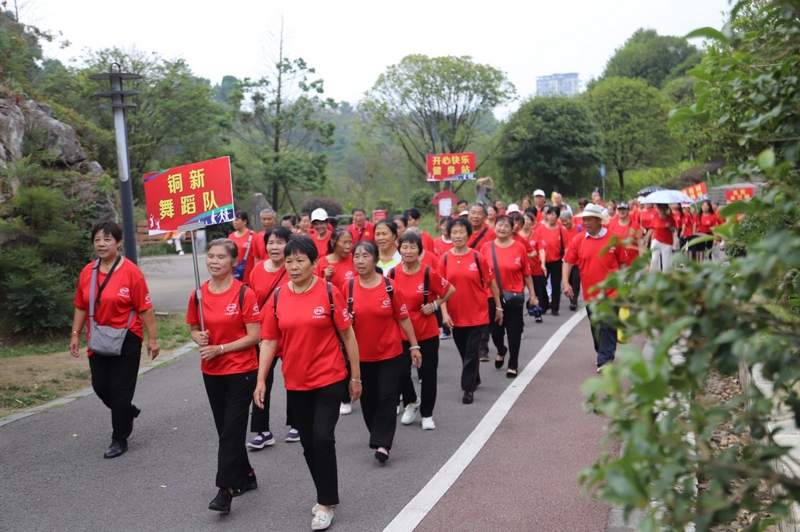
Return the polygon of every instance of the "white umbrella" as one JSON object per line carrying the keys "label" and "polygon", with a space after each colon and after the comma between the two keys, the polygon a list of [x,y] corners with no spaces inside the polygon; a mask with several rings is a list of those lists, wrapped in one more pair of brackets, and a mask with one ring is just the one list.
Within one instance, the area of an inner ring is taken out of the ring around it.
{"label": "white umbrella", "polygon": [[695,201],[691,197],[679,190],[658,190],[645,196],[643,203],[652,204],[691,203]]}

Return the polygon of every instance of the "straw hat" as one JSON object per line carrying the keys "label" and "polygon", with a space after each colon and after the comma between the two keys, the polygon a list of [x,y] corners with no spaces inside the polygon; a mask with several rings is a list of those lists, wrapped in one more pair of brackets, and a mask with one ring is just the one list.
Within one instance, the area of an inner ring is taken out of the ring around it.
{"label": "straw hat", "polygon": [[589,203],[584,209],[581,213],[575,215],[574,217],[577,218],[595,217],[600,218],[602,223],[606,225],[609,221],[609,218],[603,213],[603,209],[598,205],[592,204],[594,203]]}

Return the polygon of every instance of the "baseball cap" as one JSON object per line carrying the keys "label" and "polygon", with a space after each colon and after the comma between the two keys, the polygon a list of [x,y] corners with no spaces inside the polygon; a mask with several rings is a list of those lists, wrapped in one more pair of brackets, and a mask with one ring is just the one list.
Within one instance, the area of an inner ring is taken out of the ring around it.
{"label": "baseball cap", "polygon": [[521,212],[519,207],[516,203],[512,203],[507,206],[506,211],[507,214],[517,213]]}
{"label": "baseball cap", "polygon": [[538,189],[534,191],[534,196],[546,196],[546,195],[542,189]]}
{"label": "baseball cap", "polygon": [[312,212],[311,217],[311,222],[318,221],[328,221],[328,216],[327,211],[321,208],[317,208]]}
{"label": "baseball cap", "polygon": [[626,202],[622,202],[618,204],[617,209],[624,209],[629,210],[630,208],[629,204]]}

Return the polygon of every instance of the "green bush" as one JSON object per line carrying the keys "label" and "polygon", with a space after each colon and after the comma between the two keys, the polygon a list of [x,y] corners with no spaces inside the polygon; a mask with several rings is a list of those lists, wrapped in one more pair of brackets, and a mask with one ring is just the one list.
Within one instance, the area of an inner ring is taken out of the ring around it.
{"label": "green bush", "polygon": [[300,208],[301,212],[306,212],[310,214],[312,211],[318,208],[323,208],[329,216],[335,216],[343,213],[343,209],[341,203],[336,199],[324,196],[319,196],[317,197],[310,197],[303,201]]}
{"label": "green bush", "polygon": [[389,198],[382,198],[377,201],[376,208],[379,210],[385,210],[387,214],[387,218],[391,218],[393,216],[397,213],[397,208],[396,204],[394,200]]}
{"label": "green bush", "polygon": [[411,193],[409,199],[411,206],[418,209],[421,214],[431,214],[435,213],[432,201],[434,194],[433,190],[429,188],[424,188],[422,189],[418,189]]}
{"label": "green bush", "polygon": [[725,241],[725,252],[730,257],[742,257],[747,255],[747,247],[758,242],[771,230],[777,227],[784,228],[789,230],[793,228],[800,220],[796,217],[789,215],[783,215],[773,214],[768,217],[762,216],[746,216],[740,222],[737,229],[735,239]]}

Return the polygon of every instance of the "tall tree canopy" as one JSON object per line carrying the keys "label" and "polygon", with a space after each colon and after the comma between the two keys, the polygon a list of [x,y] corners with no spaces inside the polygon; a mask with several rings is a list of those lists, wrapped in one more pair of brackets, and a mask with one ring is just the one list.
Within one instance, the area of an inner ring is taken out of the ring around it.
{"label": "tall tree canopy", "polygon": [[[361,107],[378,126],[386,132],[401,146],[409,161],[423,180],[426,173],[426,154],[463,152],[477,139],[481,121],[496,107],[510,101],[516,94],[515,88],[501,71],[490,66],[476,63],[468,56],[455,57],[451,56],[430,58],[424,55],[410,55],[388,68],[379,78],[361,103]],[[487,153],[479,164],[486,160]]]}
{"label": "tall tree canopy", "polygon": [[645,80],[651,87],[662,88],[665,83],[671,80],[682,76],[691,68],[701,61],[702,56],[696,47],[687,42],[686,39],[672,36],[662,36],[652,29],[639,29],[617,50],[607,63],[601,79],[613,77],[639,78]]}
{"label": "tall tree canopy", "polygon": [[595,121],[600,128],[603,139],[605,160],[607,164],[617,172],[620,188],[624,188],[624,172],[643,166],[653,166],[670,162],[677,157],[677,143],[671,138],[667,123],[667,113],[670,106],[669,101],[656,88],[648,86],[646,82],[638,79],[609,78],[600,82],[584,96]]}
{"label": "tall tree canopy", "polygon": [[257,80],[243,79],[231,95],[235,123],[233,131],[250,155],[259,163],[249,176],[255,190],[264,190],[273,208],[278,209],[288,203],[294,208],[292,193],[296,191],[317,191],[325,183],[327,156],[320,148],[333,144],[334,125],[319,118],[319,111],[337,105],[331,100],[320,97],[324,92],[322,79],[309,80],[315,72],[302,58],[290,59],[284,55],[282,35],[278,42],[278,51],[270,76]]}
{"label": "tall tree canopy", "polygon": [[541,97],[528,100],[512,115],[502,129],[500,137],[498,163],[502,169],[503,189],[519,196],[529,195],[536,188],[572,193],[579,190],[584,169],[601,164],[602,140],[599,130],[589,113],[584,103],[577,99],[560,97]]}

